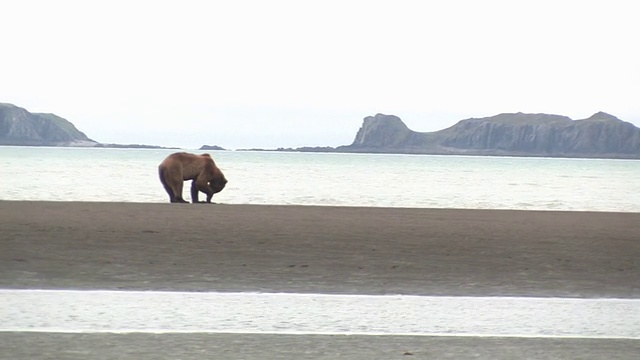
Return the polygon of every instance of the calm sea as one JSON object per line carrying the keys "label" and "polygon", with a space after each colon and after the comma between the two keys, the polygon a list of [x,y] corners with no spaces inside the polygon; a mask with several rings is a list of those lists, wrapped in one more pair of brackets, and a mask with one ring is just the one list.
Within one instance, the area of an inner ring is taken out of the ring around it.
{"label": "calm sea", "polygon": [[[523,209],[548,210],[579,210],[640,212],[640,160],[578,159],[453,156],[357,154],[213,151],[212,155],[229,180],[227,188],[214,197],[214,202],[236,204],[289,204],[390,207]],[[0,200],[104,201],[109,202],[167,202],[168,198],[158,179],[157,166],[167,156],[177,150],[18,147],[0,147]],[[183,196],[189,198],[187,185]],[[203,151],[185,150],[198,153]]]}

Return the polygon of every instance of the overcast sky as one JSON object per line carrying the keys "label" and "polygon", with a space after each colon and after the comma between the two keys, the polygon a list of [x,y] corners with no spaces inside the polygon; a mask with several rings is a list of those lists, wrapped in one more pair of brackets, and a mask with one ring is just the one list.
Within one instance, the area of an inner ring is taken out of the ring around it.
{"label": "overcast sky", "polygon": [[214,1],[62,1],[0,0],[0,102],[11,103],[33,112],[49,112],[64,117],[97,142],[137,143],[194,148],[207,144],[231,148],[264,147],[333,146],[351,144],[364,117],[378,113],[399,115],[413,131],[433,131],[446,128],[465,118],[490,116],[506,112],[553,113],[580,120],[602,110],[640,127],[640,53],[637,2],[609,0],[461,1],[330,1],[246,1],[236,0]]}

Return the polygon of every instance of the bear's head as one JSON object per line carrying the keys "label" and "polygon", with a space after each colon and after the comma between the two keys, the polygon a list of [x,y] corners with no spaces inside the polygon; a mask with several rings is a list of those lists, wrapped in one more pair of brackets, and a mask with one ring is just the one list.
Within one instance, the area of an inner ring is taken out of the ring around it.
{"label": "bear's head", "polygon": [[227,183],[227,182],[226,178],[222,177],[221,178],[217,178],[212,180],[209,182],[209,186],[213,193],[217,193],[223,190]]}

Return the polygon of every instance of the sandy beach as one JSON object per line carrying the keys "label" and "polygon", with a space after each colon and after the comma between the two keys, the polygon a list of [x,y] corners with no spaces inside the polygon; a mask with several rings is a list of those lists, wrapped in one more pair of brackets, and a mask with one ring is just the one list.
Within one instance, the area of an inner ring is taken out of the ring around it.
{"label": "sandy beach", "polygon": [[[640,292],[640,213],[547,212],[523,211],[278,206],[202,204],[166,204],[0,201],[0,288],[89,289],[285,292],[491,296],[523,296],[639,298]],[[640,350],[639,340],[459,338],[244,335],[142,335],[0,333],[0,348],[8,349],[9,358],[115,359],[124,354],[130,358],[151,359],[184,346],[181,358],[329,358],[369,359],[408,358],[561,358],[634,358]],[[115,346],[123,352],[112,352]]]}

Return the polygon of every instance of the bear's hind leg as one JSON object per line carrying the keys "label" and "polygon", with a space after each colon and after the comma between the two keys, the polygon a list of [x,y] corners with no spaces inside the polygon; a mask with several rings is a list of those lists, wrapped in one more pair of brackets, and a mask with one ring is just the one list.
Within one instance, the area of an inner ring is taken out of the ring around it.
{"label": "bear's hind leg", "polygon": [[174,198],[172,202],[175,203],[186,203],[188,202],[184,200],[182,196],[183,188],[183,182],[185,181],[177,181],[172,188],[174,189]]}
{"label": "bear's hind leg", "polygon": [[187,203],[182,197],[183,184],[183,180],[179,179],[180,180],[173,179],[169,177],[165,177],[165,182],[163,182],[163,186],[164,184],[166,189],[170,196],[170,203]]}
{"label": "bear's hind leg", "polygon": [[169,196],[170,200],[170,203],[174,203],[176,198],[175,192],[174,188],[175,184],[167,179],[166,173],[165,169],[161,168],[159,170],[159,174],[160,180],[165,190]]}

